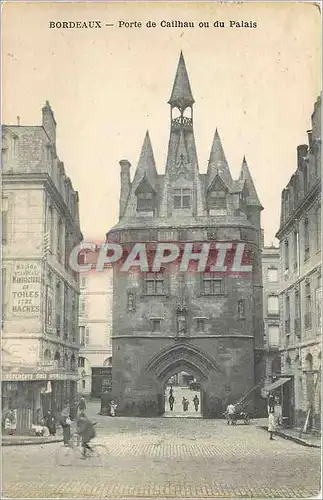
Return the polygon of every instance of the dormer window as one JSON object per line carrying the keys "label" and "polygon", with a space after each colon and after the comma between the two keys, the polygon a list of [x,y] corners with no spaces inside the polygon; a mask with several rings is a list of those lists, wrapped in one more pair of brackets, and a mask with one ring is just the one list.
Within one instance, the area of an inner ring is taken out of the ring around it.
{"label": "dormer window", "polygon": [[152,192],[141,192],[137,193],[137,212],[154,212],[154,196]]}
{"label": "dormer window", "polygon": [[223,190],[214,190],[209,193],[208,197],[208,201],[209,215],[224,215],[226,214],[227,206],[227,192]]}
{"label": "dormer window", "polygon": [[174,189],[174,209],[187,209],[191,208],[191,190],[188,188],[182,188],[178,189]]}

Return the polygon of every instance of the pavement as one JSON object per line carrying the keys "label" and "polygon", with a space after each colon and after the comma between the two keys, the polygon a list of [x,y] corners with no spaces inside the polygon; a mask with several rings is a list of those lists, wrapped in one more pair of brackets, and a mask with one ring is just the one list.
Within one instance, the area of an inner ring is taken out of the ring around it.
{"label": "pavement", "polygon": [[130,498],[196,498],[310,498],[318,495],[320,488],[320,449],[304,447],[278,436],[274,441],[269,441],[268,433],[261,429],[257,421],[247,425],[227,426],[225,420],[207,420],[199,418],[151,418],[107,417],[98,415],[100,408],[98,403],[88,404],[87,414],[97,422],[97,435],[94,441],[107,446],[102,467],[93,467],[90,460],[81,461],[77,456],[71,467],[63,467],[57,464],[57,452],[62,449],[62,444],[4,447],[2,451],[3,464],[2,471],[2,498]]}

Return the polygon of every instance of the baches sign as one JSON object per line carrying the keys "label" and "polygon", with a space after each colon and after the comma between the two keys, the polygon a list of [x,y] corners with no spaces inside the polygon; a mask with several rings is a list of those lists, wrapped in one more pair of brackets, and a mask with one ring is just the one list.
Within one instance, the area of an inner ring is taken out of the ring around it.
{"label": "baches sign", "polygon": [[12,316],[17,317],[30,317],[37,316],[40,312],[41,282],[41,264],[38,262],[24,262],[16,263],[12,271],[11,298],[12,302]]}

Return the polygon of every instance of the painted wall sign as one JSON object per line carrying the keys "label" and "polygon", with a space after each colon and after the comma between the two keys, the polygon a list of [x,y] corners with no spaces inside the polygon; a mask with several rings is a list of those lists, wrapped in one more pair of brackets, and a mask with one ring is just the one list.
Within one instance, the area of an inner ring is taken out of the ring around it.
{"label": "painted wall sign", "polygon": [[37,316],[40,312],[41,284],[41,264],[38,262],[21,262],[15,264],[12,273],[11,295],[12,303],[12,315],[22,317],[32,317]]}

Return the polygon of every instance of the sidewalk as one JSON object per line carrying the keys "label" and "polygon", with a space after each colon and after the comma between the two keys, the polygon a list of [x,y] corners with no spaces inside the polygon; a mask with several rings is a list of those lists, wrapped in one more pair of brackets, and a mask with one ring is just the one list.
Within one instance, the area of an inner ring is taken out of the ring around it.
{"label": "sidewalk", "polygon": [[63,441],[62,429],[58,427],[56,436],[41,437],[37,436],[25,435],[2,435],[2,446],[11,446],[28,445],[56,443]]}
{"label": "sidewalk", "polygon": [[[287,439],[304,446],[317,448],[321,448],[321,438],[317,435],[310,433],[304,433],[300,435],[300,429],[295,428],[287,429],[289,428],[284,429],[284,428],[277,427],[275,433],[276,435],[281,437]],[[268,431],[268,426],[263,424],[260,420],[258,427]]]}

